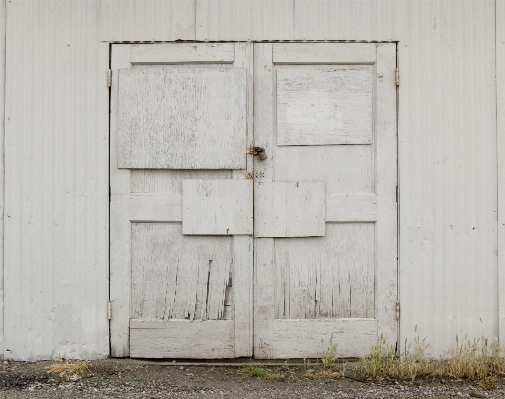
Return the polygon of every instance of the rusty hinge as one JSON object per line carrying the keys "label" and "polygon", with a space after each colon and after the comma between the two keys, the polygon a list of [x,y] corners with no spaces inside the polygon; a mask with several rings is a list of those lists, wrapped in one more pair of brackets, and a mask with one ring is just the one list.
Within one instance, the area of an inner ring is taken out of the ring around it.
{"label": "rusty hinge", "polygon": [[400,316],[400,303],[398,300],[396,303],[396,319],[399,320]]}
{"label": "rusty hinge", "polygon": [[395,80],[396,86],[399,86],[399,70],[397,67],[395,70]]}
{"label": "rusty hinge", "polygon": [[108,69],[107,74],[107,86],[110,87],[112,86],[112,70],[110,69]]}
{"label": "rusty hinge", "polygon": [[107,306],[107,310],[108,320],[111,320],[112,318],[112,311],[111,306],[111,302],[109,299]]}

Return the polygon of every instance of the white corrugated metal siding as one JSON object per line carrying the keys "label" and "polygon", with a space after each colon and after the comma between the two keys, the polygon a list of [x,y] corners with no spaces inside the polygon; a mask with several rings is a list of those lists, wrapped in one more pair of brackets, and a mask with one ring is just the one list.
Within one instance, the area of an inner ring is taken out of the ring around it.
{"label": "white corrugated metal siding", "polygon": [[[6,182],[5,259],[5,356],[20,359],[45,358],[55,355],[70,357],[94,357],[108,354],[106,303],[108,295],[108,207],[107,186],[108,154],[107,93],[104,80],[108,62],[108,44],[99,40],[149,41],[154,40],[356,40],[399,41],[400,88],[399,93],[400,279],[401,339],[413,340],[415,325],[419,336],[429,339],[434,356],[455,345],[455,335],[497,337],[500,317],[504,325],[505,293],[498,294],[498,270],[503,288],[505,259],[497,260],[498,241],[496,72],[495,58],[503,70],[505,41],[495,36],[495,0],[426,1],[240,0],[150,1],[144,8],[135,0],[124,2],[91,0],[81,1],[12,1],[7,4]],[[498,127],[501,139],[499,150],[504,152],[503,71],[499,79]],[[503,225],[504,199],[500,196],[500,246],[505,249]],[[496,10],[502,21],[505,13],[503,0],[496,0]],[[503,193],[505,183],[500,173],[500,188]],[[503,38],[503,26],[496,33]]]}
{"label": "white corrugated metal siding", "polygon": [[4,211],[4,161],[3,157],[4,151],[4,115],[5,72],[5,24],[6,20],[5,9],[5,1],[3,0],[0,3],[0,358],[3,357],[4,330],[3,309],[4,290],[3,279],[3,259],[4,237],[3,231],[4,225],[3,219]]}
{"label": "white corrugated metal siding", "polygon": [[107,356],[109,349],[107,310],[108,286],[108,91],[106,85],[106,73],[108,66],[108,44],[99,42],[99,1],[9,1],[7,5],[6,145],[5,272],[5,357],[15,359],[41,359],[54,357],[77,358],[93,358]]}

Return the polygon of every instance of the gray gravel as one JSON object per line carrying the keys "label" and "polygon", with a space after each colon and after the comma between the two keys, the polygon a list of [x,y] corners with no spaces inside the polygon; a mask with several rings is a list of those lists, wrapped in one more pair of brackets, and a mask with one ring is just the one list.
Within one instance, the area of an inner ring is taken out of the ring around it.
{"label": "gray gravel", "polygon": [[23,363],[19,362],[8,362],[0,363],[0,398],[13,398],[17,399],[34,398],[147,398],[151,399],[179,397],[186,398],[394,398],[505,398],[505,381],[500,381],[494,390],[485,390],[462,381],[430,380],[421,380],[408,383],[382,379],[371,381],[365,381],[353,378],[329,379],[311,379],[306,376],[318,372],[318,366],[311,366],[310,370],[300,366],[285,366],[279,369],[272,366],[273,371],[278,371],[286,376],[285,381],[270,381],[258,378],[243,379],[237,374],[239,367],[225,367],[171,364],[127,359],[109,359],[90,362],[90,371],[82,376],[62,376],[47,373],[45,368],[54,362]]}

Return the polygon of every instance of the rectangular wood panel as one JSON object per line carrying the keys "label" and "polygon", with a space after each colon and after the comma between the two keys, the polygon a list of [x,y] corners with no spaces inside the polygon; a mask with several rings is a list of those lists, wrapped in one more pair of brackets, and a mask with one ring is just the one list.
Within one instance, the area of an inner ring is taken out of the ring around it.
{"label": "rectangular wood panel", "polygon": [[377,220],[377,194],[342,194],[340,195],[330,195],[326,196],[326,222],[373,222]]}
{"label": "rectangular wood panel", "polygon": [[255,206],[257,218],[255,220],[255,237],[294,237],[325,236],[325,188],[323,182],[266,182],[255,184]]}
{"label": "rectangular wood panel", "polygon": [[118,150],[118,168],[183,169],[243,169],[246,165],[247,117],[246,112],[246,72],[245,68],[224,69],[220,70],[203,68],[195,69],[174,68],[168,69],[146,69],[119,70]]}
{"label": "rectangular wood panel", "polygon": [[147,46],[132,46],[130,54],[130,62],[133,64],[149,64],[212,63],[232,63],[235,58],[235,48],[233,43],[158,43]]}
{"label": "rectangular wood panel", "polygon": [[336,355],[340,357],[355,357],[362,356],[368,353],[371,346],[377,343],[377,319],[350,319],[328,320],[274,320],[272,327],[272,346],[273,356],[277,358],[303,358],[314,357],[314,354],[321,356],[328,351],[331,344],[336,344]]}
{"label": "rectangular wood panel", "polygon": [[234,326],[232,321],[225,320],[215,321],[197,321],[175,320],[168,321],[130,320],[130,356],[146,358],[197,358],[201,359],[222,358],[234,358]]}
{"label": "rectangular wood panel", "polygon": [[182,236],[181,223],[133,223],[131,233],[131,318],[154,319],[167,320],[171,319],[204,320],[231,319],[232,315],[233,257],[232,237],[200,237]]}
{"label": "rectangular wood panel", "polygon": [[337,48],[334,43],[275,43],[273,46],[273,64],[332,64],[372,64],[376,62],[376,46],[372,43],[340,43]]}
{"label": "rectangular wood panel", "polygon": [[371,144],[373,136],[373,85],[372,76],[373,68],[369,66],[337,66],[329,68],[277,68],[277,145],[315,145],[338,144]]}
{"label": "rectangular wood panel", "polygon": [[326,237],[292,238],[275,238],[275,319],[360,318],[368,318],[375,317],[375,291],[374,287],[375,275],[375,239],[373,223],[331,223],[326,226]]}
{"label": "rectangular wood panel", "polygon": [[179,195],[131,195],[129,203],[129,220],[132,222],[156,222],[182,221],[182,197]]}
{"label": "rectangular wood panel", "polygon": [[183,180],[183,234],[211,235],[253,234],[253,180],[193,180]]}

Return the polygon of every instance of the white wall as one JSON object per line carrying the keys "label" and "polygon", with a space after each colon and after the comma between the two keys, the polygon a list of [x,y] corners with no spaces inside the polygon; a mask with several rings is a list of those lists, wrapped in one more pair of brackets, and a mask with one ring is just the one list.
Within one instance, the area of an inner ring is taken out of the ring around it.
{"label": "white wall", "polygon": [[106,356],[109,352],[107,309],[108,287],[108,91],[106,84],[109,45],[99,41],[99,1],[52,0],[32,1],[10,0],[7,4],[7,51],[5,169],[5,342],[5,358],[30,360],[56,357],[75,358],[93,358]]}
{"label": "white wall", "polygon": [[[400,274],[401,340],[414,338],[414,327],[432,343],[432,355],[454,346],[456,335],[498,337],[499,319],[504,325],[500,334],[505,341],[505,293],[498,294],[498,276],[505,282],[505,258],[497,259],[498,242],[505,251],[505,203],[500,193],[500,237],[498,233],[497,178],[503,191],[505,187],[503,174],[497,175],[497,116],[502,158],[505,158],[503,27],[495,33],[495,8],[502,21],[505,15],[504,1],[394,0],[296,0],[104,0],[100,9],[98,0],[12,0],[7,3],[7,37],[5,229],[5,354],[7,358],[28,359],[58,357],[98,357],[108,354],[108,324],[105,316],[108,291],[108,94],[105,84],[109,40],[149,41],[154,40],[399,40],[400,91],[399,95]],[[498,72],[500,108],[496,108],[495,72]]]}
{"label": "white wall", "polygon": [[5,66],[5,24],[6,20],[5,9],[5,0],[1,0],[0,3],[0,359],[3,358],[3,348],[4,338],[3,333],[4,329],[3,310],[4,289],[3,280],[3,246],[4,248],[3,229],[4,201],[4,160],[3,156],[4,152],[4,118]]}

